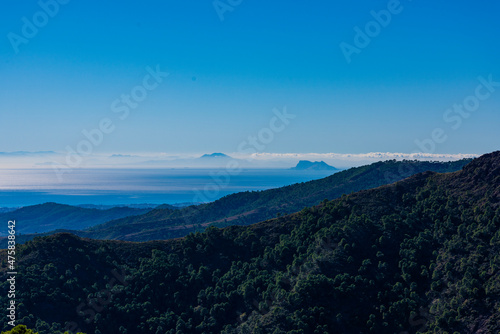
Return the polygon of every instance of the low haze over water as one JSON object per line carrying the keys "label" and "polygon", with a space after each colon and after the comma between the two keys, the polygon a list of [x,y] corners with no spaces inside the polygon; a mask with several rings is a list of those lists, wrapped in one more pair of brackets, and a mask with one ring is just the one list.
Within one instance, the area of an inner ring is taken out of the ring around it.
{"label": "low haze over water", "polygon": [[169,170],[149,169],[104,169],[96,170],[85,169],[73,171],[64,175],[61,183],[53,169],[44,170],[1,170],[0,175],[0,207],[14,207],[38,204],[46,202],[54,202],[73,205],[84,204],[100,204],[107,205],[148,203],[155,204],[169,204],[191,202],[199,202],[200,196],[196,197],[196,192],[204,194],[204,198],[211,201],[235,192],[264,190],[325,177],[332,174],[332,171],[301,171],[274,169],[243,170],[237,175],[233,175],[228,178],[225,170],[193,169],[173,169]]}

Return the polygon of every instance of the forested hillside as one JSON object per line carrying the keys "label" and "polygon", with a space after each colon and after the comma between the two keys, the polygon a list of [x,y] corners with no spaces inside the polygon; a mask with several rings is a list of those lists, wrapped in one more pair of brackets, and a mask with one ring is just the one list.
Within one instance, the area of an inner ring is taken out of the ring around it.
{"label": "forested hillside", "polygon": [[[102,210],[95,208],[86,208],[54,203],[43,204],[24,207],[11,212],[0,214],[0,221],[17,220],[22,222],[18,227],[17,232],[22,234],[39,233],[47,232],[58,229],[83,229],[112,220],[130,216],[140,215],[149,212],[151,208],[142,209],[123,207],[115,207]],[[0,232],[0,236],[6,236],[7,230]]]}
{"label": "forested hillside", "polygon": [[[98,212],[52,203],[24,208],[7,217],[19,217],[30,230],[36,229],[39,234],[26,234],[26,229],[22,230],[23,235],[17,238],[19,243],[23,243],[39,235],[50,235],[60,232],[68,232],[84,237],[100,239],[138,241],[163,240],[186,236],[190,233],[204,230],[209,226],[223,227],[233,225],[247,225],[288,213],[296,212],[306,207],[316,205],[324,199],[334,199],[346,194],[387,184],[424,171],[449,172],[461,169],[470,159],[452,162],[387,161],[350,169],[322,179],[264,191],[242,192],[226,196],[211,203],[187,207],[181,209],[168,205],[162,205],[153,210],[131,211],[128,216],[125,211],[138,209],[118,208]],[[0,248],[5,248],[7,243],[5,238],[0,237]],[[118,216],[109,216],[113,213],[124,213]]]}
{"label": "forested hillside", "polygon": [[87,231],[77,233],[81,236],[97,239],[110,239],[134,241],[162,240],[185,236],[191,232],[202,231],[211,225],[221,227],[232,225],[247,225],[278,216],[299,211],[305,207],[316,205],[325,199],[334,199],[346,194],[376,187],[403,179],[411,175],[427,171],[432,171],[441,173],[456,171],[462,168],[469,160],[446,162],[394,161],[376,163],[339,172],[322,179],[264,191],[243,192],[229,195],[211,203],[186,208],[179,210],[157,209],[137,217],[129,217],[113,221],[94,227]]}
{"label": "forested hillside", "polygon": [[[67,329],[89,333],[388,333],[499,333],[500,327],[500,151],[474,160],[461,171],[445,174],[426,172],[393,184],[344,196],[298,212],[249,226],[234,226],[222,229],[211,227],[204,233],[191,234],[182,239],[141,243],[114,241],[84,240],[68,233],[32,240],[18,249],[18,271],[23,277],[18,282],[16,297],[19,307],[20,322],[42,334],[58,333]],[[7,289],[4,259],[1,279],[3,291]],[[6,295],[0,295],[1,305],[7,305]],[[4,250],[0,258],[7,258]]]}

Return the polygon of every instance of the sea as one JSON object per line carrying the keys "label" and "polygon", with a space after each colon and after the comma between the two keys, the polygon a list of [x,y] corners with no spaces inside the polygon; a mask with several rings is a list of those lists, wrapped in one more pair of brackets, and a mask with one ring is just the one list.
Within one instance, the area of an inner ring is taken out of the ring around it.
{"label": "sea", "polygon": [[323,178],[335,172],[329,171],[296,170],[276,169],[245,169],[231,175],[225,169],[76,169],[59,177],[53,169],[0,169],[0,208],[13,208],[52,202],[71,205],[82,205],[87,204],[100,205],[163,204],[196,203],[213,201],[230,194],[245,191],[260,191],[313,180]]}

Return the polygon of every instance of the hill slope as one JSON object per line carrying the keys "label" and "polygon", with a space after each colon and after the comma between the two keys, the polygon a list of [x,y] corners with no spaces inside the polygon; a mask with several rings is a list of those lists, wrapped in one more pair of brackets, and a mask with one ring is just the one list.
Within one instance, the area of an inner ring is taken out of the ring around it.
{"label": "hill slope", "polygon": [[226,196],[212,203],[189,207],[179,210],[167,210],[157,209],[137,217],[129,217],[109,222],[86,231],[77,233],[82,236],[98,239],[110,239],[134,241],[162,240],[185,236],[192,232],[204,230],[207,226],[214,225],[220,227],[231,225],[247,225],[288,213],[295,212],[307,207],[319,204],[324,199],[334,199],[349,193],[372,188],[397,181],[414,174],[426,171],[447,172],[459,170],[470,160],[464,160],[453,162],[430,162],[408,161],[398,162],[394,160],[372,164],[339,172],[322,179],[264,191],[244,192]]}
{"label": "hill slope", "polygon": [[339,169],[327,164],[323,161],[317,161],[313,162],[311,161],[302,160],[294,167],[290,169],[295,170],[330,170],[334,171]]}
{"label": "hill slope", "polygon": [[[500,324],[500,151],[476,159],[461,171],[445,174],[426,172],[393,184],[352,194],[291,215],[248,226],[234,226],[223,229],[213,228],[175,240],[141,243],[113,241],[85,240],[69,234],[60,234],[32,241],[18,248],[18,271],[24,275],[17,285],[18,313],[22,323],[37,329],[41,334],[56,333],[67,323],[68,329],[80,328],[89,333],[353,333],[463,333],[499,333]],[[6,269],[2,269],[1,288],[7,290]],[[7,297],[0,294],[0,301],[6,306]]]}
{"label": "hill slope", "polygon": [[[126,207],[116,207],[105,210],[93,209],[53,203],[47,203],[38,205],[24,207],[8,213],[0,213],[0,221],[16,220],[20,222],[17,229],[17,233],[29,234],[30,233],[42,233],[51,231],[57,229],[83,229],[112,220],[135,215],[140,215],[150,211],[152,209],[137,209]],[[0,231],[0,236],[6,236],[7,230]]]}

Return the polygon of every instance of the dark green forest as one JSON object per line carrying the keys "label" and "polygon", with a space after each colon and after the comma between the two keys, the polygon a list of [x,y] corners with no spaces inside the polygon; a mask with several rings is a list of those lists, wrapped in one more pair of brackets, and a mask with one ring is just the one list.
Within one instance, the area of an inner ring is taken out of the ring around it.
{"label": "dark green forest", "polygon": [[[34,332],[33,330],[28,328],[24,325],[17,325],[10,330],[0,332],[3,334],[39,334],[38,332]],[[69,332],[65,332],[65,334],[69,334]],[[83,333],[77,333],[80,334],[85,334]]]}
{"label": "dark green forest", "polygon": [[35,205],[22,208],[11,212],[0,214],[0,221],[17,220],[24,222],[19,227],[18,233],[26,234],[47,232],[59,229],[85,229],[92,226],[104,223],[108,221],[126,217],[144,214],[152,209],[140,209],[125,207],[116,207],[104,210],[92,208],[86,208],[67,205],[54,203],[44,203],[46,204]]}
{"label": "dark green forest", "polygon": [[[472,160],[460,171],[449,173],[423,172],[392,184],[314,203],[296,213],[284,215],[248,226],[210,227],[203,232],[192,233],[181,239],[140,243],[83,239],[68,233],[36,238],[17,249],[19,278],[16,295],[20,323],[42,334],[82,331],[89,334],[110,333],[389,333],[499,333],[500,326],[500,151]],[[5,251],[2,252],[2,289],[7,290]],[[238,204],[231,209],[229,205],[219,209],[237,214]],[[7,304],[7,295],[0,295],[2,306]],[[291,206],[282,212],[293,212]],[[302,185],[297,185],[297,198]]]}

